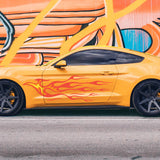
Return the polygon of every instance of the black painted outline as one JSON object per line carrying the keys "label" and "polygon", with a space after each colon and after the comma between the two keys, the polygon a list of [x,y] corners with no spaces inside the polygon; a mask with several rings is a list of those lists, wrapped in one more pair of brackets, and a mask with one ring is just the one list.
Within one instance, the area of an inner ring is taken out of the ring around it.
{"label": "black painted outline", "polygon": [[40,64],[37,64],[41,66],[41,64],[42,66],[44,62],[44,58],[43,53],[40,53],[42,58],[42,60]]}
{"label": "black painted outline", "polygon": [[1,51],[2,53],[9,49],[14,39],[15,30],[13,25],[12,24],[2,12],[0,12],[0,20],[5,28],[7,32],[7,36],[6,41]]}
{"label": "black painted outline", "polygon": [[[48,19],[55,18],[59,18],[57,19],[62,18],[95,18],[100,17],[106,15],[104,14],[97,16],[82,16],[68,17],[55,16],[57,17],[46,16],[45,18],[50,18]],[[10,18],[8,19],[10,20],[15,20],[28,19],[35,19],[36,16],[32,17],[29,17],[16,19]]]}
{"label": "black painted outline", "polygon": [[44,56],[46,55],[42,56],[45,58],[57,58],[54,56]]}
{"label": "black painted outline", "polygon": [[112,37],[113,35],[112,46],[114,46],[116,45],[116,39],[115,30],[113,30]]}
{"label": "black painted outline", "polygon": [[[70,18],[71,19],[76,18],[74,19],[79,18],[85,19],[84,18],[88,19],[86,18],[96,18],[100,16],[87,16],[88,17],[82,16],[78,16],[76,17],[46,17],[43,19],[69,19]],[[23,20],[29,19],[33,19],[34,21],[35,17],[27,17],[29,18],[25,17],[27,18],[22,18],[14,19],[10,18],[9,20],[20,20],[25,19]],[[101,16],[102,16],[106,15],[104,14],[102,15]]]}
{"label": "black painted outline", "polygon": [[0,37],[0,40],[6,40],[6,37]]}
{"label": "black painted outline", "polygon": [[97,32],[95,36],[88,42],[83,46],[85,46],[96,45],[97,40],[97,36],[99,31],[98,29]]}
{"label": "black painted outline", "polygon": [[[152,21],[154,24],[158,25],[159,28],[160,26],[160,22]],[[157,17],[157,19],[158,19],[158,18]],[[160,20],[160,19],[159,18],[159,20]]]}
{"label": "black painted outline", "polygon": [[117,22],[116,25],[118,27],[120,35],[121,35],[121,38],[124,49],[125,48],[125,44],[123,38],[121,31],[122,30]]}

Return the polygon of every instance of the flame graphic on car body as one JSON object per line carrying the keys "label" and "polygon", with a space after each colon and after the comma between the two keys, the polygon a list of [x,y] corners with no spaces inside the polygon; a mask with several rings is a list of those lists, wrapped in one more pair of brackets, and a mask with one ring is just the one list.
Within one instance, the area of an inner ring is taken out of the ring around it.
{"label": "flame graphic on car body", "polygon": [[[92,81],[90,82],[87,78],[79,76],[72,76],[68,78],[69,79],[62,81],[64,80],[55,81],[39,79],[35,79],[36,82],[27,82],[23,84],[26,85],[33,87],[41,96],[54,98],[50,100],[58,99],[63,98],[60,96],[64,96],[72,100],[83,99],[81,100],[87,101],[86,97],[95,96],[97,95],[97,91],[98,92],[108,91],[107,86],[107,85],[112,82],[98,81]],[[79,80],[83,80],[81,79],[86,79],[89,81],[82,82],[78,82]]]}

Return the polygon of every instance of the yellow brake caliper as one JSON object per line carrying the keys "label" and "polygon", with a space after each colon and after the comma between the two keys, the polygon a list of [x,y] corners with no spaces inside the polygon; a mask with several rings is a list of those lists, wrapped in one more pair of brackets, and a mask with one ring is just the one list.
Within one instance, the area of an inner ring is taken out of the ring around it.
{"label": "yellow brake caliper", "polygon": [[[14,97],[15,95],[16,94],[12,91],[9,93],[11,94],[9,95]],[[15,101],[15,99],[11,99],[10,102],[12,105]]]}

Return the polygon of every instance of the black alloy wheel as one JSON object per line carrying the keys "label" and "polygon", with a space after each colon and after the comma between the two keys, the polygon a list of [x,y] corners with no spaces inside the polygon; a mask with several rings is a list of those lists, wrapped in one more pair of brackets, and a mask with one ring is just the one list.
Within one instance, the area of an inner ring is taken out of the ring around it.
{"label": "black alloy wheel", "polygon": [[133,103],[135,108],[138,112],[139,113],[144,116],[156,116],[160,115],[160,82],[157,80],[147,80],[137,85],[133,93],[132,100]]}
{"label": "black alloy wheel", "polygon": [[20,86],[13,82],[8,80],[0,80],[0,116],[4,116],[15,115],[19,113],[22,109],[24,105],[24,95],[22,90]]}

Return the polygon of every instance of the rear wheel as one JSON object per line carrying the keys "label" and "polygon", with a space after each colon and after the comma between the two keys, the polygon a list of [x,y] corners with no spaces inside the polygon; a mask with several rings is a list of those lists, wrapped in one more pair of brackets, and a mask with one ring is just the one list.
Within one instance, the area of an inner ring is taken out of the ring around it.
{"label": "rear wheel", "polygon": [[139,84],[135,89],[133,93],[132,101],[134,105],[134,106],[139,113],[144,116],[156,116],[160,115],[160,82],[156,80],[148,80]]}
{"label": "rear wheel", "polygon": [[22,109],[24,104],[24,95],[22,89],[21,90],[20,86],[13,82],[8,80],[1,80],[0,83],[0,115],[2,116],[6,116],[18,114]]}

